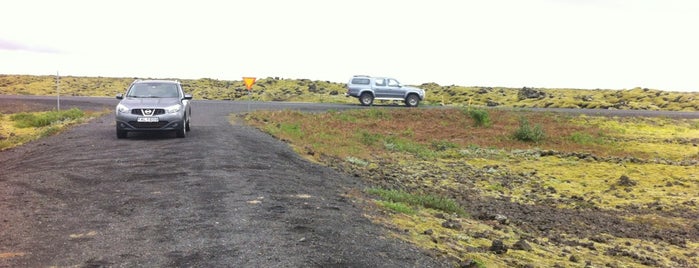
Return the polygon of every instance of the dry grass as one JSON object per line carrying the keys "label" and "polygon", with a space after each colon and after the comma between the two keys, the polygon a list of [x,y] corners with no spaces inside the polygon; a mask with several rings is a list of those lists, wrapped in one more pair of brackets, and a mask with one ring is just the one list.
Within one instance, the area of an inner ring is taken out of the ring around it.
{"label": "dry grass", "polygon": [[74,125],[83,123],[91,119],[108,113],[110,111],[87,111],[85,112],[75,109],[59,112],[54,111],[38,112],[26,112],[11,114],[0,114],[0,151],[18,146],[34,140],[49,136],[54,135]]}
{"label": "dry grass", "polygon": [[[515,203],[588,213],[596,211],[619,216],[621,221],[662,232],[695,228],[699,187],[698,146],[699,120],[656,118],[613,118],[496,110],[487,110],[493,124],[489,127],[477,127],[465,109],[368,109],[350,111],[306,114],[294,111],[256,112],[248,115],[247,122],[288,142],[302,155],[312,160],[360,175],[369,182],[382,187],[424,194],[434,194],[462,198],[466,195],[476,195],[483,198],[506,199]],[[563,229],[537,238],[525,225],[502,225],[493,221],[467,217],[455,217],[464,228],[457,230],[444,228],[442,212],[421,208],[411,208],[410,213],[402,213],[394,205],[383,202],[367,202],[382,212],[368,215],[374,222],[388,226],[392,230],[410,230],[396,232],[394,236],[459,260],[477,260],[489,267],[534,265],[583,267],[588,260],[594,266],[629,267],[657,266],[662,267],[690,267],[699,265],[699,257],[691,253],[699,251],[699,244],[695,236],[688,237],[685,244],[659,242],[641,233],[630,237],[601,233],[596,237],[581,237]],[[533,125],[540,125],[547,137],[536,143],[519,141],[512,136],[523,116]],[[532,251],[512,250],[505,254],[493,254],[487,249],[495,238],[510,246],[521,239],[529,239]],[[564,223],[584,229],[585,223]]]}

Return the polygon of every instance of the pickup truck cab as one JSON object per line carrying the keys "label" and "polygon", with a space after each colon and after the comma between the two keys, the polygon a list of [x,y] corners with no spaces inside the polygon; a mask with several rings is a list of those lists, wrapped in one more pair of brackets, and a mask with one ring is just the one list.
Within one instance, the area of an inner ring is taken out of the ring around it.
{"label": "pickup truck cab", "polygon": [[372,105],[374,100],[386,100],[403,101],[407,107],[414,107],[418,106],[420,101],[424,99],[425,95],[425,91],[423,89],[412,87],[402,85],[399,81],[393,78],[385,77],[374,77],[362,75],[354,75],[349,81],[347,85],[347,91],[345,96],[358,98],[361,104],[365,106]]}

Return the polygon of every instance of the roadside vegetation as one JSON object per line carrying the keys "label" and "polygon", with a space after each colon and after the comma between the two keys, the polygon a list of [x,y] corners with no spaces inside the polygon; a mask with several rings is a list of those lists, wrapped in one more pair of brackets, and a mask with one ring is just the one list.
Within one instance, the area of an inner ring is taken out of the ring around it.
{"label": "roadside vegetation", "polygon": [[83,122],[98,115],[104,114],[104,112],[100,113],[96,112],[85,112],[76,108],[68,110],[39,112],[22,112],[10,114],[0,114],[0,150],[3,150],[21,145],[30,141],[53,135],[59,133],[69,127]]}
{"label": "roadside vegetation", "polygon": [[[699,92],[672,92],[638,87],[629,89],[565,89],[482,87],[449,85],[444,86],[433,83],[424,83],[416,86],[425,89],[427,97],[421,105],[448,106],[516,107],[610,109],[683,111],[699,111]],[[195,99],[228,100],[286,101],[358,104],[357,99],[344,97],[347,84],[327,81],[317,81],[305,79],[286,79],[278,77],[258,78],[251,91],[248,91],[241,80],[221,80],[206,78],[193,80],[189,79],[180,79],[186,92],[193,94]],[[111,97],[123,92],[135,78],[83,77],[66,76],[60,78],[60,91],[62,95],[73,96],[106,96]],[[9,75],[0,75],[0,94],[29,95],[56,95],[55,76]],[[394,103],[378,101],[377,105],[390,105]]]}
{"label": "roadside vegetation", "polygon": [[452,259],[457,264],[469,267],[694,267],[699,266],[699,196],[699,120],[660,118],[616,118],[465,107],[446,109],[368,109],[319,113],[303,113],[295,111],[270,111],[249,113],[246,117],[248,123],[288,143],[302,156],[360,178],[369,185],[365,192],[353,196],[366,204],[367,216],[376,223],[385,225],[397,237]]}

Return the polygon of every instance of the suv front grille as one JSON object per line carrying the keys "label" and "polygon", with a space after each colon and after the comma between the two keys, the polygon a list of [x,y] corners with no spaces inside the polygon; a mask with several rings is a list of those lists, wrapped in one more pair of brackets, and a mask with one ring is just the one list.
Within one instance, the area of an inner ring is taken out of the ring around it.
{"label": "suv front grille", "polygon": [[150,122],[143,122],[129,121],[129,124],[135,128],[161,128],[165,126],[169,123],[168,121]]}
{"label": "suv front grille", "polygon": [[[165,114],[165,110],[163,109],[152,109],[144,108],[142,109],[133,109],[131,110],[131,114],[138,115],[142,115],[144,116],[149,115],[147,116],[154,115],[158,115]],[[147,112],[151,110],[152,114],[148,114]]]}

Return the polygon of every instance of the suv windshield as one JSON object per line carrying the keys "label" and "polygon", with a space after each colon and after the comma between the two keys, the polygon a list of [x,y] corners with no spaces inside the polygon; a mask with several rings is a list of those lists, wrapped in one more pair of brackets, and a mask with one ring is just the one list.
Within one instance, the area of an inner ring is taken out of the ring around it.
{"label": "suv windshield", "polygon": [[140,98],[175,98],[179,97],[179,92],[178,88],[176,84],[168,83],[137,83],[132,86],[127,95],[127,97]]}

